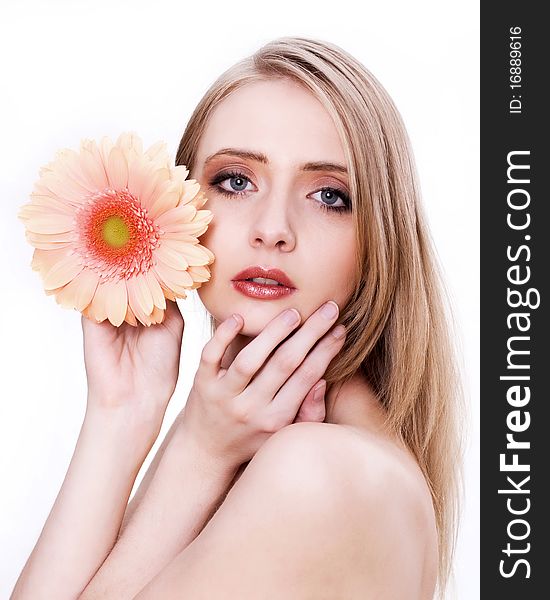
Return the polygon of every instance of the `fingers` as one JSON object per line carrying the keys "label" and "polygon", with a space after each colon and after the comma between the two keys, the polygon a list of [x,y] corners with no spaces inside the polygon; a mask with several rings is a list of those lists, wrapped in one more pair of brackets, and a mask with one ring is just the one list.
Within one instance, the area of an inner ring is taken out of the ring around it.
{"label": "fingers", "polygon": [[[314,312],[300,328],[284,343],[279,346],[264,368],[254,379],[250,386],[255,386],[270,398],[274,397],[283,385],[302,363],[312,348],[322,336],[324,336],[337,319],[339,310],[337,303],[330,301]],[[309,378],[307,388],[303,389],[299,399],[303,399],[308,390],[323,376],[324,372],[316,369],[317,374],[314,379]],[[313,373],[314,369],[309,366],[308,371]],[[249,351],[250,344],[242,352]],[[258,337],[265,335],[263,331]],[[326,311],[328,307],[332,312]]]}
{"label": "fingers", "polygon": [[185,323],[177,302],[171,300],[167,298],[166,301],[166,306],[164,318],[162,324],[175,334],[179,336],[183,333]]}
{"label": "fingers", "polygon": [[326,381],[322,380],[312,387],[304,399],[294,420],[294,423],[306,421],[313,422],[323,422],[325,418],[326,414],[325,399]]}
{"label": "fingers", "polygon": [[197,372],[198,377],[203,373],[207,378],[217,377],[221,366],[222,359],[229,345],[234,339],[241,329],[244,323],[243,319],[240,315],[234,314],[221,323],[216,330],[213,336],[204,347],[201,354],[199,369]]}
{"label": "fingers", "polygon": [[[311,388],[324,374],[331,361],[341,349],[345,340],[345,329],[343,325],[339,325],[323,337],[299,367],[277,393],[269,407],[267,419],[277,418],[286,419],[288,423],[297,412],[303,399]],[[334,334],[342,334],[340,338]]]}
{"label": "fingers", "polygon": [[[224,382],[228,390],[236,394],[241,393],[264,364],[276,346],[282,342],[296,327],[300,322],[300,315],[296,309],[288,309],[269,322],[262,332],[257,336],[244,348],[237,355],[224,376]],[[269,397],[271,399],[276,391],[275,388]],[[267,395],[270,391],[264,390],[263,396]]]}

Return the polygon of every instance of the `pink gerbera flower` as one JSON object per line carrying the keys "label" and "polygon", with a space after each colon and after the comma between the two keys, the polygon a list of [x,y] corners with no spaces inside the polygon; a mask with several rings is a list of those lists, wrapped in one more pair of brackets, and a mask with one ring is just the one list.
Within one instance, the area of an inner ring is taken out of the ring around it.
{"label": "pink gerbera flower", "polygon": [[206,231],[213,216],[209,210],[199,210],[207,200],[196,181],[186,179],[188,172],[185,166],[171,166],[165,143],[159,142],[143,153],[141,140],[135,134],[125,133],[114,144],[105,136],[99,144],[91,140],[82,140],[79,153],[69,149],[59,150],[54,161],[41,169],[29,203],[21,208],[18,216],[25,223],[27,240],[35,247],[31,267],[41,275],[46,293],[53,294],[60,305],[80,311],[88,318],[100,322],[108,319],[115,327],[125,322],[137,327],[137,320],[147,326],[163,321],[167,299],[186,298],[186,290],[194,289],[210,279],[209,265],[214,261],[214,254],[198,243],[198,237]]}

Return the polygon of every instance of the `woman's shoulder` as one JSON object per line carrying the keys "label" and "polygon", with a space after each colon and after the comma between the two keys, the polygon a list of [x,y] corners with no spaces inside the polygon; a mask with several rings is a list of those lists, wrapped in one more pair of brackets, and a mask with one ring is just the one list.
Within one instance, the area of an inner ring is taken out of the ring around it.
{"label": "woman's shoulder", "polygon": [[343,425],[327,423],[301,422],[292,424],[278,431],[265,442],[251,462],[270,464],[266,472],[271,477],[278,476],[299,481],[303,485],[331,484],[327,492],[333,490],[338,495],[345,496],[346,501],[355,500],[362,503],[366,500],[384,501],[397,496],[406,506],[400,508],[415,509],[429,521],[433,516],[430,492],[418,464],[405,448],[389,436],[374,433]]}
{"label": "woman's shoulder", "polygon": [[[326,423],[301,422],[289,425],[276,433],[262,446],[249,465],[253,469],[248,480],[253,487],[260,486],[282,496],[281,511],[286,507],[319,527],[318,540],[319,547],[338,549],[330,560],[340,560],[339,568],[352,580],[356,577],[358,586],[363,585],[367,577],[369,586],[387,590],[393,572],[401,572],[400,581],[391,584],[403,589],[404,597],[424,597],[424,592],[406,594],[415,588],[431,590],[435,581],[437,566],[437,535],[431,495],[417,463],[408,452],[388,437],[375,435],[348,426]],[[402,597],[396,588],[394,597]],[[345,541],[340,549],[337,540]]]}

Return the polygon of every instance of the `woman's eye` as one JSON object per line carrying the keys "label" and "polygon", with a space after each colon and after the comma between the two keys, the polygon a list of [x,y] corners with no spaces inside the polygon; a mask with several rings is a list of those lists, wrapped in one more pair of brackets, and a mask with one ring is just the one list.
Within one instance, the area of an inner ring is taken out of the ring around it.
{"label": "woman's eye", "polygon": [[322,208],[344,209],[349,208],[349,201],[347,197],[344,193],[332,188],[327,187],[315,192],[312,197],[315,198],[316,194],[321,196],[318,198]]}
{"label": "woman's eye", "polygon": [[218,187],[220,191],[232,194],[244,193],[252,190],[252,188],[246,188],[252,182],[245,176],[241,174],[225,174],[221,174],[216,178],[214,182]]}

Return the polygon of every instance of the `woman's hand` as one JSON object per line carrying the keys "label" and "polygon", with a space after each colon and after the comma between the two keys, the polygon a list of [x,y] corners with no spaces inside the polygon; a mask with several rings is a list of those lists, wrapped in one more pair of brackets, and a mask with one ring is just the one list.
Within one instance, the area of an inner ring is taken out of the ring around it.
{"label": "woman's hand", "polygon": [[[183,415],[181,426],[187,436],[191,437],[199,449],[216,462],[236,467],[252,458],[256,452],[273,433],[296,420],[302,420],[311,408],[312,391],[325,372],[329,363],[341,348],[345,338],[345,328],[338,326],[344,330],[341,338],[326,332],[338,316],[337,304],[329,302],[336,310],[332,316],[324,316],[323,307],[312,314],[295,333],[285,340],[300,322],[300,314],[294,309],[289,309],[271,321],[260,334],[241,350],[227,370],[221,367],[222,358],[227,348],[242,327],[242,317],[238,316],[239,322],[232,317],[223,322],[203,349],[199,366]],[[316,420],[324,420],[324,397],[320,402]],[[296,321],[292,324],[286,317],[296,315]]]}
{"label": "woman's hand", "polygon": [[167,299],[165,317],[162,323],[147,327],[140,324],[136,327],[124,323],[119,327],[115,327],[107,321],[98,324],[83,316],[82,323],[84,342],[84,356],[88,385],[87,416],[96,414],[105,415],[110,419],[116,418],[138,429],[153,442],[160,429],[167,405],[175,389],[178,376],[184,321],[176,303]]}

